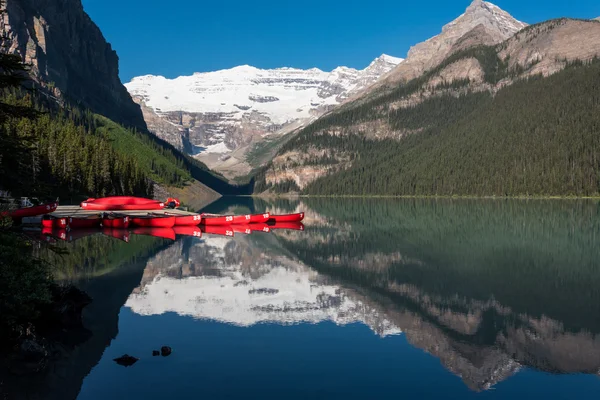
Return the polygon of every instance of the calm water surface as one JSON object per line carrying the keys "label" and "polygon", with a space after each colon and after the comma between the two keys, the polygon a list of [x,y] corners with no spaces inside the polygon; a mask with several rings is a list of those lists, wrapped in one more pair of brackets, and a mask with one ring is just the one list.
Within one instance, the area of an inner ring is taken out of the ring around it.
{"label": "calm water surface", "polygon": [[[226,398],[297,399],[312,398],[339,399],[455,398],[470,399],[538,398],[597,399],[600,393],[600,205],[591,201],[343,200],[262,201],[226,199],[211,206],[211,212],[287,212],[302,210],[307,214],[304,231],[279,230],[268,233],[237,234],[232,238],[222,236],[180,237],[175,241],[132,234],[128,242],[100,235],[89,236],[67,245],[71,252],[59,277],[76,283],[95,297],[84,318],[90,338],[67,352],[63,363],[47,378],[45,389],[51,398],[107,399]],[[127,353],[141,359],[129,369],[116,364],[113,359]],[[174,351],[169,357],[152,357],[152,350],[168,344]]]}

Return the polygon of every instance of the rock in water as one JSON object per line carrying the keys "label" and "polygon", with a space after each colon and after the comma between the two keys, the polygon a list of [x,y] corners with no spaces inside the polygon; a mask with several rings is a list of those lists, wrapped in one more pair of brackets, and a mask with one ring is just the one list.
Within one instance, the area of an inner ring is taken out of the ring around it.
{"label": "rock in water", "polygon": [[135,357],[126,354],[118,358],[115,358],[114,361],[118,364],[122,366],[128,367],[131,366],[136,363],[139,359]]}
{"label": "rock in water", "polygon": [[171,347],[167,346],[163,346],[162,348],[161,346],[161,355],[164,357],[169,356],[172,352],[172,351]]}
{"label": "rock in water", "polygon": [[160,351],[156,350],[153,350],[152,352],[152,356],[159,356],[161,354]]}

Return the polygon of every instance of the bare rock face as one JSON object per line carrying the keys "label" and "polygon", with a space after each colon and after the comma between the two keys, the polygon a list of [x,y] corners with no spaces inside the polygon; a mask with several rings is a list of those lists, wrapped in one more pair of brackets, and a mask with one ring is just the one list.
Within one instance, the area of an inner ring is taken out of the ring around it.
{"label": "bare rock face", "polygon": [[532,26],[518,33],[501,45],[499,49],[500,59],[509,59],[509,68],[514,69],[518,67],[526,69],[525,75],[541,74],[548,76],[563,69],[567,61],[580,60],[585,61],[600,55],[600,23],[589,21],[565,19],[552,20]]}
{"label": "bare rock face", "polygon": [[435,87],[443,83],[451,82],[464,79],[469,79],[471,83],[478,84],[483,83],[484,77],[484,72],[476,58],[466,58],[449,65],[429,80],[429,86]]}
{"label": "bare rock face", "polygon": [[118,74],[118,56],[103,36],[100,30],[85,12],[80,0],[5,0],[0,21],[0,32],[4,37],[2,51],[20,55],[26,63],[31,64],[31,75],[41,85],[61,99],[73,101],[124,125],[142,128],[146,127],[140,109],[133,101],[120,81]]}
{"label": "bare rock face", "polygon": [[396,82],[409,80],[438,65],[448,56],[455,51],[476,45],[488,45],[500,43],[528,25],[517,20],[500,8],[490,3],[479,0],[475,0],[461,16],[443,27],[442,33],[412,47],[405,61],[385,76],[376,86],[392,85]]}

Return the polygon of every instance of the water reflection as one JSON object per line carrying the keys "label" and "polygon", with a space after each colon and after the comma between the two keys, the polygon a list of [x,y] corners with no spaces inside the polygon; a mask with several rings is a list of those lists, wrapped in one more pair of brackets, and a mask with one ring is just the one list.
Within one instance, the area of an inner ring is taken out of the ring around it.
{"label": "water reflection", "polygon": [[148,263],[141,283],[125,304],[140,315],[157,315],[167,312],[244,326],[267,322],[281,324],[315,323],[327,320],[341,325],[360,321],[381,336],[403,333],[411,344],[437,357],[448,370],[461,377],[468,387],[476,391],[485,390],[526,367],[556,373],[579,373],[596,374],[600,369],[600,343],[599,250],[596,240],[600,227],[597,203],[593,202],[398,200],[350,200],[338,201],[314,199],[300,201],[254,202],[245,205],[224,203],[219,211],[306,212],[305,232],[281,231],[272,236],[205,237],[201,240],[186,238],[160,253]]}
{"label": "water reflection", "polygon": [[231,238],[213,237],[207,236],[201,240],[187,238],[180,241],[151,260],[147,265],[141,284],[132,294],[125,305],[140,315],[155,315],[170,312],[201,319],[210,319],[240,326],[247,326],[267,322],[280,324],[315,323],[328,320],[340,325],[358,322],[364,323],[383,336],[401,332],[376,311],[359,300],[355,299],[340,286],[329,283],[320,275],[282,250],[265,252],[263,247],[269,244],[242,236]]}
{"label": "water reflection", "polygon": [[[360,352],[350,353],[342,364],[358,360],[359,380],[352,380],[353,371],[337,372],[335,358],[326,360],[315,347],[298,348],[299,356],[286,351],[277,356],[290,369],[280,377],[283,391],[306,390],[302,375],[312,383],[329,382],[326,393],[355,393],[344,389],[360,387],[368,395],[377,381],[378,394],[393,398],[406,387],[427,389],[432,381],[447,382],[448,371],[462,380],[463,392],[455,387],[449,397],[484,391],[501,382],[521,382],[514,392],[523,393],[530,371],[543,371],[558,374],[598,374],[600,367],[600,212],[596,201],[348,200],[311,199],[270,201],[228,198],[210,207],[207,212],[244,214],[267,211],[278,214],[306,211],[303,229],[275,229],[270,232],[238,230],[233,237],[223,232],[178,232],[175,243],[170,235],[143,236],[144,232],[87,237],[65,245],[72,250],[60,278],[78,282],[96,301],[86,313],[86,326],[94,333],[89,342],[67,357],[59,376],[76,376],[72,385],[80,385],[84,375],[100,360],[85,381],[81,398],[98,398],[108,379],[135,392],[145,385],[146,374],[161,377],[165,371],[142,360],[126,372],[143,374],[131,382],[111,359],[129,351],[147,334],[153,345],[168,333],[163,325],[168,322],[172,340],[185,342],[192,361],[173,358],[168,368],[183,377],[178,384],[189,382],[188,370],[195,370],[199,362],[193,347],[202,342],[195,327],[236,327],[236,363],[219,372],[234,380],[247,375],[267,373],[272,366],[257,367],[256,361],[270,356],[257,351],[257,329],[264,336],[294,332],[290,347],[316,332],[335,330],[341,344],[346,337],[350,348],[378,354],[367,368]],[[447,372],[420,368],[424,353],[405,351],[392,361],[384,355],[395,354],[401,346],[420,349],[436,358]],[[199,331],[212,339],[216,360],[228,359],[231,343],[227,336],[209,336],[212,328]],[[301,366],[304,354],[312,354],[315,363],[324,365],[318,379]],[[587,393],[600,389],[600,380],[567,386],[569,393]],[[371,336],[358,338],[353,332],[357,324],[370,328]],[[500,385],[485,395],[501,397],[509,388]],[[386,370],[411,376],[412,382],[386,375]],[[200,370],[213,379],[214,364]],[[547,387],[559,377],[547,375],[543,384]],[[196,385],[187,392],[192,398],[200,391]],[[264,394],[261,387],[248,395]],[[204,392],[210,394],[211,385],[204,385]],[[321,332],[314,341],[324,340]]]}

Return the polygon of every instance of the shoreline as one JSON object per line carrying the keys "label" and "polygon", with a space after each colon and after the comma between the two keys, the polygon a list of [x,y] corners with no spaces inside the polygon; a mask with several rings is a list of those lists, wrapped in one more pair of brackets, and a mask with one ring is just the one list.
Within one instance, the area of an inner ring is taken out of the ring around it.
{"label": "shoreline", "polygon": [[596,196],[509,196],[474,196],[467,195],[463,196],[421,195],[311,195],[289,194],[268,195],[262,194],[256,195],[230,195],[222,197],[243,197],[267,199],[294,199],[317,198],[346,199],[435,199],[458,200],[600,200],[600,195]]}

